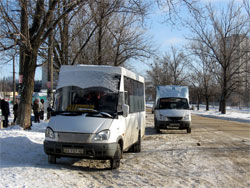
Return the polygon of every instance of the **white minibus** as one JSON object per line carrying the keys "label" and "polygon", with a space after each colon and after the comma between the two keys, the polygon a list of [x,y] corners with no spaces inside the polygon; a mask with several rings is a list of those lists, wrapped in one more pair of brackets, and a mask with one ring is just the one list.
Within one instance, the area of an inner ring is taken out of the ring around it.
{"label": "white minibus", "polygon": [[60,70],[52,115],[45,132],[44,150],[48,157],[49,163],[56,163],[56,159],[62,157],[73,157],[89,159],[109,160],[111,169],[115,169],[119,167],[123,152],[129,150],[135,152],[141,152],[141,140],[145,133],[145,93],[144,78],[122,67],[87,65],[76,65],[78,66],[63,65]]}

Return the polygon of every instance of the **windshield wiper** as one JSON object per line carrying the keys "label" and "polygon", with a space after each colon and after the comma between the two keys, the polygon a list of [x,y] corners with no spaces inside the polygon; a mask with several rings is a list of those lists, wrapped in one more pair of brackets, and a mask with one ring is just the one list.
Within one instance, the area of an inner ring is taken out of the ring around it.
{"label": "windshield wiper", "polygon": [[101,117],[105,117],[112,118],[114,117],[110,114],[106,112],[104,112],[93,110],[93,112],[88,113],[88,115],[97,116],[95,117],[100,117],[101,114]]}
{"label": "windshield wiper", "polygon": [[101,115],[106,116],[112,118],[112,115],[108,114],[110,113],[104,112],[100,112],[100,114],[103,114]]}
{"label": "windshield wiper", "polygon": [[76,111],[52,111],[52,114],[50,115],[54,116],[58,115],[73,116],[81,115],[85,112]]}

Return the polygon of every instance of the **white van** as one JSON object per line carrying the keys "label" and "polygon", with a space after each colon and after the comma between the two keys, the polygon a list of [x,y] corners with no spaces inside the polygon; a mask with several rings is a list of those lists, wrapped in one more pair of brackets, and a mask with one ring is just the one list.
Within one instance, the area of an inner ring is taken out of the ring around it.
{"label": "white van", "polygon": [[45,135],[44,150],[48,157],[49,163],[56,163],[56,159],[60,157],[72,157],[107,160],[110,160],[111,170],[119,167],[123,151],[130,150],[134,152],[141,152],[141,140],[145,133],[145,99],[144,78],[122,67],[105,66],[85,65],[79,65],[75,66],[63,65],[60,70],[58,83],[55,96],[54,108]]}
{"label": "white van", "polygon": [[189,105],[189,91],[187,86],[166,85],[168,86],[157,86],[156,89],[156,98],[155,103],[153,108],[154,116],[154,127],[159,134],[161,129],[186,129],[187,133],[191,133],[191,115]]}

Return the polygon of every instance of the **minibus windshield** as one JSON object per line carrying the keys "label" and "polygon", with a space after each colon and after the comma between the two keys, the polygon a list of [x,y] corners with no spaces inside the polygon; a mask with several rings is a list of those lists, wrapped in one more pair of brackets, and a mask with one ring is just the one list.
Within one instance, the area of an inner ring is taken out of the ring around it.
{"label": "minibus windshield", "polygon": [[159,101],[159,109],[189,109],[188,103],[187,99],[183,98],[161,98]]}
{"label": "minibus windshield", "polygon": [[118,93],[104,87],[98,87],[82,88],[74,86],[69,86],[58,89],[55,95],[55,105],[54,103],[55,112],[66,113],[70,113],[74,114],[79,113],[77,114],[88,113],[99,113],[112,117],[117,110],[118,94]]}

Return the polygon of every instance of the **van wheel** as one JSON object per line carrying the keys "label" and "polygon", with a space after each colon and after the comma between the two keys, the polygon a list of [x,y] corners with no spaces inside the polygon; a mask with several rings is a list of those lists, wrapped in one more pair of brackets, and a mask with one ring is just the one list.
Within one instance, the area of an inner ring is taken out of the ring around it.
{"label": "van wheel", "polygon": [[188,134],[191,133],[191,127],[189,127],[188,126],[187,131]]}
{"label": "van wheel", "polygon": [[154,128],[157,129],[158,124],[157,120],[154,120]]}
{"label": "van wheel", "polygon": [[56,156],[52,155],[48,155],[48,162],[51,164],[56,164]]}
{"label": "van wheel", "polygon": [[139,131],[138,136],[138,140],[133,146],[133,152],[137,152],[135,153],[141,152],[141,131]]}
{"label": "van wheel", "polygon": [[122,154],[121,148],[119,143],[118,145],[117,143],[117,149],[113,158],[109,160],[111,161],[110,162],[111,170],[114,169],[116,169],[120,167],[120,162]]}
{"label": "van wheel", "polygon": [[157,133],[161,133],[160,129],[157,127],[159,127],[158,124],[159,124],[157,120],[155,120],[154,125],[154,127]]}
{"label": "van wheel", "polygon": [[160,129],[158,128],[159,126],[158,127],[158,122],[159,121],[155,120],[154,125],[154,127],[157,133],[161,133]]}

